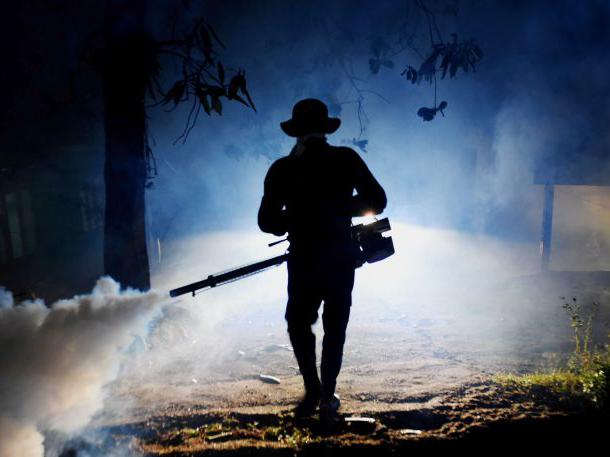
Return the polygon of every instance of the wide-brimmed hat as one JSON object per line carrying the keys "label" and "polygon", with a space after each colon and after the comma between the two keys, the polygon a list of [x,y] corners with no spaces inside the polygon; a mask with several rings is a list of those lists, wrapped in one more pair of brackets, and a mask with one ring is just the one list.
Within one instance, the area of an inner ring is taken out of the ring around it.
{"label": "wide-brimmed hat", "polygon": [[309,98],[300,101],[294,105],[292,112],[292,118],[284,122],[279,123],[282,129],[287,135],[294,137],[299,137],[311,133],[320,133],[329,134],[335,132],[339,127],[342,121],[338,118],[333,118],[328,116],[328,108],[323,102],[317,99]]}

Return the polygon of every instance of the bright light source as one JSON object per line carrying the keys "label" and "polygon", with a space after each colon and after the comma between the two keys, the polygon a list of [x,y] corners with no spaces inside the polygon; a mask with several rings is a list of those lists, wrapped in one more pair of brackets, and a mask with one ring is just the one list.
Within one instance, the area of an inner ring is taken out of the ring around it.
{"label": "bright light source", "polygon": [[369,211],[365,213],[364,212],[363,216],[357,217],[355,217],[353,223],[355,224],[359,224],[361,223],[366,225],[371,223],[375,221],[375,213],[371,211]]}

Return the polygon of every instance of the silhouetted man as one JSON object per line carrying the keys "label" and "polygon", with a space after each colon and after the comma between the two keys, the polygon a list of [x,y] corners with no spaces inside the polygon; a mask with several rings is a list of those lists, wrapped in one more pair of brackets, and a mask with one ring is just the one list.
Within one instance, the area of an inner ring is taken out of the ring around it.
{"label": "silhouetted man", "polygon": [[[281,128],[287,135],[298,138],[296,144],[289,155],[279,159],[272,164],[265,179],[264,193],[258,215],[258,224],[262,231],[281,236],[287,232],[290,243],[288,263],[288,302],[285,316],[289,335],[305,386],[305,396],[294,411],[296,416],[312,415],[319,405],[321,418],[335,417],[340,402],[335,394],[336,380],[341,368],[343,349],[350,310],[355,267],[354,246],[350,235],[351,217],[380,213],[387,205],[384,191],[358,154],[352,148],[330,146],[324,136],[334,132],[340,127],[340,119],[328,117],[327,105],[316,99],[304,99],[294,106],[291,119],[281,123]],[[321,367],[321,382],[316,368],[315,337],[311,329],[318,316],[318,309],[323,301],[324,307],[322,318],[324,332]]]}

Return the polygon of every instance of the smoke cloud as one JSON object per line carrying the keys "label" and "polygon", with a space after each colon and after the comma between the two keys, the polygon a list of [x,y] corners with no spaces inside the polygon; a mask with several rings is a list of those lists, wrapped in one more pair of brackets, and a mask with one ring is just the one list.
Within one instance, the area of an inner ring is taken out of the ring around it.
{"label": "smoke cloud", "polygon": [[58,301],[47,308],[42,301],[30,301],[15,305],[10,292],[0,289],[0,422],[0,457],[39,457],[43,455],[43,433],[50,430],[70,434],[82,428],[102,406],[105,386],[116,378],[124,350],[129,347],[135,336],[145,336],[148,324],[155,315],[166,296],[157,292],[121,291],[119,284],[108,276],[98,280],[91,294]]}

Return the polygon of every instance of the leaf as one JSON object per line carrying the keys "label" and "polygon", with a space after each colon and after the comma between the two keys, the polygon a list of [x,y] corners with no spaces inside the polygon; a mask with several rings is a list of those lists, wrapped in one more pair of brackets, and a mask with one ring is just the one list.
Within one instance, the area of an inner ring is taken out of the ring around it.
{"label": "leaf", "polygon": [[232,77],[227,90],[227,97],[230,99],[234,99],[236,96],[240,86],[239,79],[239,75]]}
{"label": "leaf", "polygon": [[224,83],[225,75],[224,67],[223,66],[221,62],[218,62],[217,66],[218,76],[221,83]]}
{"label": "leaf", "polygon": [[246,96],[248,101],[250,105],[254,111],[257,111],[252,99],[248,91],[244,88],[242,91]]}
{"label": "leaf", "polygon": [[422,107],[417,111],[417,115],[421,117],[424,121],[429,121],[433,120],[436,114],[436,109],[432,108]]}
{"label": "leaf", "polygon": [[444,56],[441,62],[441,64],[439,68],[442,69],[442,74],[441,79],[444,79],[446,75],[451,58],[452,54],[451,52],[447,52]]}
{"label": "leaf", "polygon": [[401,75],[406,77],[406,79],[414,84],[415,84],[418,79],[418,74],[416,69],[411,66],[408,66],[401,74]]}
{"label": "leaf", "polygon": [[[254,104],[247,89],[247,84],[244,71],[240,70],[231,80],[228,86],[227,93],[227,98],[238,101],[246,105],[251,107],[255,112],[256,110]],[[238,95],[238,91],[242,93],[246,98],[248,102]]]}
{"label": "leaf", "polygon": [[222,104],[219,97],[214,97],[212,100],[212,106],[213,110],[217,112],[220,116],[222,113]]}
{"label": "leaf", "polygon": [[206,95],[205,97],[201,98],[200,101],[203,107],[206,114],[211,115],[211,109],[210,104]]}
{"label": "leaf", "polygon": [[442,115],[444,118],[444,111],[442,110],[446,109],[446,108],[448,104],[446,101],[442,101],[439,105],[437,109]]}
{"label": "leaf", "polygon": [[196,94],[206,114],[210,115],[211,113],[211,109],[210,104],[208,100],[208,95],[204,88],[200,87],[202,86],[197,86],[196,89]]}
{"label": "leaf", "polygon": [[242,83],[241,80],[241,75],[238,74],[232,78],[229,84],[227,92],[227,98],[230,100],[235,100],[249,107],[250,106],[247,101],[243,99],[239,94],[238,96],[238,91]]}
{"label": "leaf", "polygon": [[450,74],[450,78],[454,78],[456,75],[457,71],[459,67],[459,62],[457,59],[453,59],[451,63],[449,72]]}
{"label": "leaf", "polygon": [[213,97],[219,97],[226,96],[226,91],[224,87],[215,85],[213,86],[209,85],[205,86],[205,87],[208,93]]}
{"label": "leaf", "polygon": [[432,82],[434,75],[436,71],[436,61],[439,56],[444,49],[444,45],[436,45],[434,51],[430,55],[421,65],[418,71],[418,78],[417,82],[420,82],[422,78],[429,82]]}
{"label": "leaf", "polygon": [[442,101],[437,107],[433,108],[423,107],[418,110],[417,113],[418,116],[422,117],[423,121],[429,121],[433,120],[439,111],[444,116],[443,110],[447,107],[448,103],[446,101]]}
{"label": "leaf", "polygon": [[245,95],[250,105],[255,112],[256,108],[250,95],[247,89],[247,82],[245,76],[245,71],[241,69],[240,74],[241,74],[240,87],[241,92]]}
{"label": "leaf", "polygon": [[246,86],[246,82],[245,75],[244,73],[240,71],[233,79],[232,81],[236,86],[239,90],[243,90]]}
{"label": "leaf", "polygon": [[236,94],[232,97],[227,97],[230,99],[235,100],[243,104],[248,107],[250,107],[250,106],[246,100],[245,100],[240,96]]}
{"label": "leaf", "polygon": [[412,73],[412,84],[415,84],[418,80],[419,82],[419,78],[417,70],[414,68],[411,69]]}

